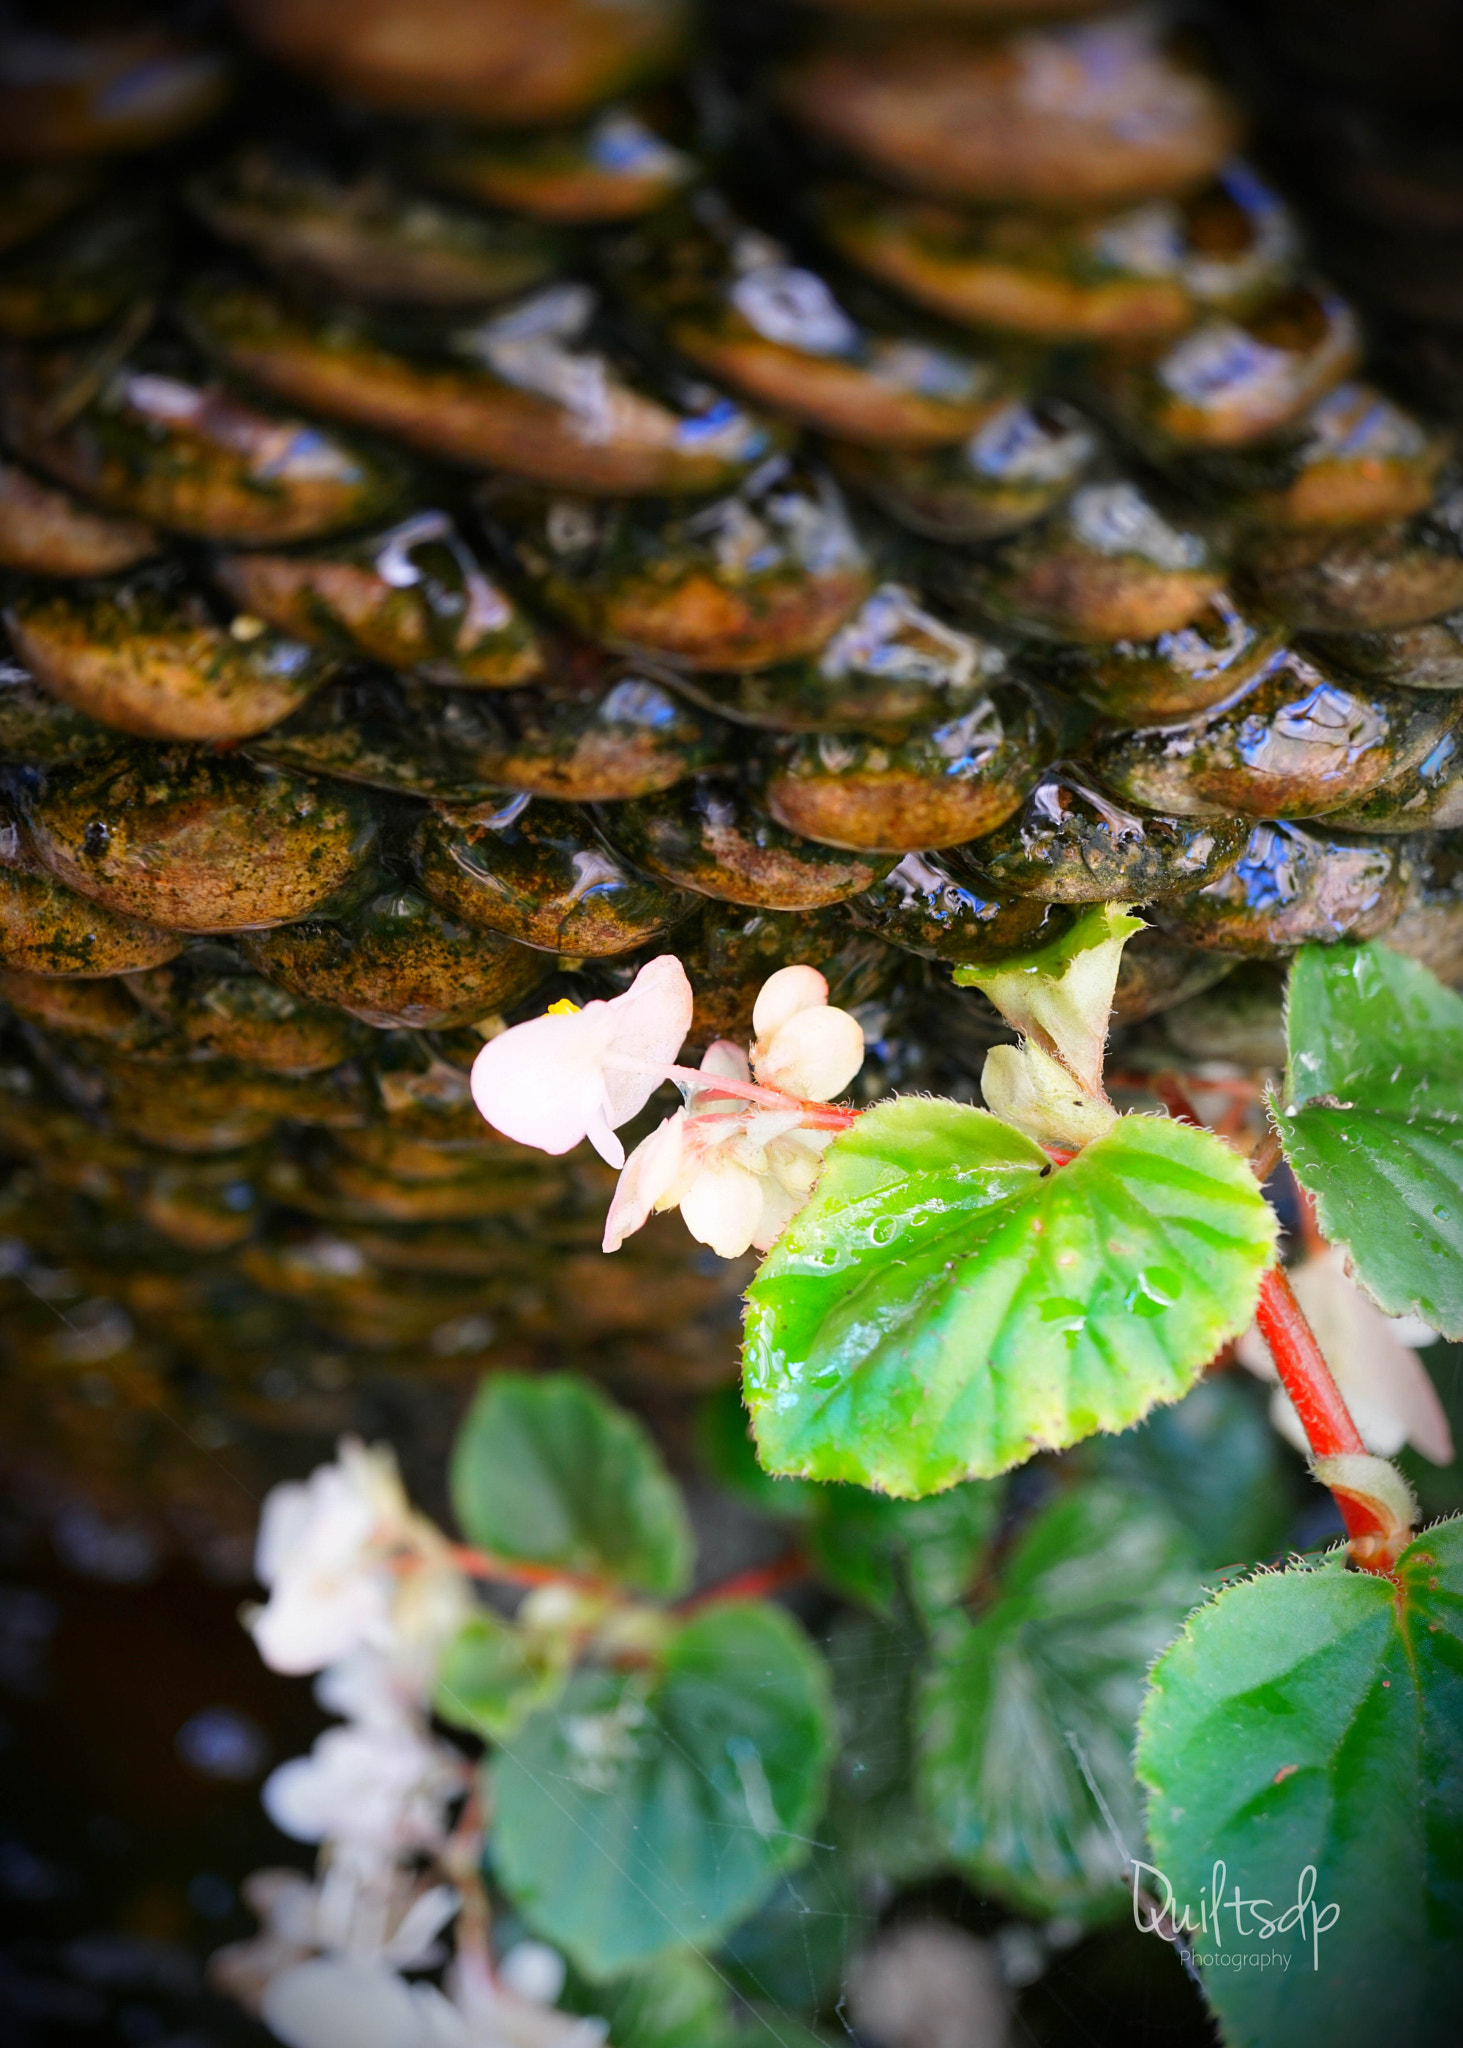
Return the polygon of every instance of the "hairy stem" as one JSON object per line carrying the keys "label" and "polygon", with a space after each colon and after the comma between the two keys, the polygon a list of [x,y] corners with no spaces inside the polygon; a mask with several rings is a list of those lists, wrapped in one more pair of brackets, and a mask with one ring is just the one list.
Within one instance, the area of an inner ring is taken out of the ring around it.
{"label": "hairy stem", "polygon": [[451,1550],[451,1561],[467,1576],[530,1589],[550,1585],[566,1585],[588,1593],[605,1594],[612,1590],[606,1582],[590,1576],[574,1574],[558,1566],[541,1564],[520,1560],[507,1560],[470,1546],[456,1545]]}
{"label": "hairy stem", "polygon": [[724,1580],[680,1603],[677,1611],[684,1615],[698,1612],[708,1607],[737,1601],[764,1597],[807,1576],[808,1566],[802,1553],[794,1549],[768,1565],[753,1568]]}
{"label": "hairy stem", "polygon": [[[1283,1388],[1293,1404],[1313,1456],[1318,1459],[1347,1455],[1366,1456],[1366,1447],[1282,1266],[1274,1265],[1263,1275],[1256,1310],[1256,1323],[1270,1351]],[[1351,1546],[1352,1561],[1361,1568],[1387,1576],[1391,1559],[1375,1555],[1376,1520],[1359,1501],[1331,1488]],[[1200,1125],[1178,1076],[1164,1075],[1158,1092],[1175,1120]],[[1267,1179],[1278,1162],[1263,1139],[1250,1160],[1260,1179]]]}

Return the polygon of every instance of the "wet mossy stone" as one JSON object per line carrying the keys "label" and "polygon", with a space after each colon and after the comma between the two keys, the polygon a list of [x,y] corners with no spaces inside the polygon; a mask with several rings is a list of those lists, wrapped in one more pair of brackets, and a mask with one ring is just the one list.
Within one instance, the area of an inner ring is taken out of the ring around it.
{"label": "wet mossy stone", "polygon": [[929,550],[928,573],[936,590],[958,606],[1036,637],[1097,645],[1150,640],[1201,621],[1227,583],[1224,561],[1213,540],[1199,527],[1172,517],[1132,479],[1085,483],[1049,518],[985,552]]}
{"label": "wet mossy stone", "polygon": [[1263,537],[1247,552],[1243,566],[1247,584],[1261,603],[1295,628],[1315,633],[1367,633],[1415,626],[1463,608],[1463,489],[1450,487],[1424,512],[1408,519],[1337,533],[1318,530]]}
{"label": "wet mossy stone", "polygon": [[1347,632],[1320,632],[1306,635],[1304,640],[1337,668],[1374,681],[1426,690],[1463,691],[1463,609],[1442,617],[1409,626]]}
{"label": "wet mossy stone", "polygon": [[372,1127],[383,1123],[402,1136],[435,1143],[466,1142],[476,1147],[482,1140],[485,1124],[472,1099],[469,1065],[460,1065],[444,1058],[429,1035],[406,1028],[380,1032],[366,1061],[368,1076],[376,1096],[379,1114]]}
{"label": "wet mossy stone", "polygon": [[559,0],[549,9],[538,0],[495,0],[493,7],[463,6],[460,0],[239,0],[235,10],[249,38],[280,64],[303,73],[337,97],[394,113],[446,116],[508,128],[569,120],[673,66],[683,53],[689,23],[684,0],[650,0],[632,7],[605,7],[600,0]]}
{"label": "wet mossy stone", "polygon": [[259,1226],[265,1202],[261,1186],[266,1154],[246,1150],[203,1158],[157,1165],[137,1176],[135,1183],[138,1213],[151,1227],[174,1244],[203,1254],[226,1252],[251,1239]]}
{"label": "wet mossy stone", "polygon": [[855,923],[891,945],[932,960],[953,964],[994,962],[1028,951],[1055,936],[1065,921],[1065,913],[1029,895],[996,899],[953,868],[949,855],[910,853],[882,880],[848,902],[847,911]]}
{"label": "wet mossy stone", "polygon": [[475,930],[504,935],[532,948],[579,958],[613,957],[649,943],[682,922],[695,905],[696,897],[641,872],[614,852],[584,811],[562,803],[518,797],[497,808],[437,806],[418,828],[413,854],[423,889],[444,911]]}
{"label": "wet mossy stone", "polygon": [[1223,493],[1235,518],[1266,530],[1336,529],[1408,517],[1427,508],[1455,444],[1448,430],[1424,421],[1366,382],[1348,381],[1333,389],[1286,435],[1273,442],[1198,464],[1189,472],[1192,481]]}
{"label": "wet mossy stone", "polygon": [[1184,724],[1150,727],[1097,742],[1091,751],[1095,768],[1112,790],[1140,805],[1190,818],[1322,816],[1349,807],[1383,783],[1420,765],[1458,719],[1457,705],[1445,695],[1395,690],[1339,678],[1289,647],[1280,651],[1244,693]]}
{"label": "wet mossy stone", "polygon": [[1463,827],[1463,712],[1459,721],[1446,731],[1421,762],[1385,779],[1364,800],[1342,806],[1326,818],[1329,824],[1370,833],[1432,832]]}
{"label": "wet mossy stone", "polygon": [[1065,498],[1095,461],[1100,443],[1094,429],[1075,408],[1056,398],[1016,399],[1000,407],[959,444],[921,450],[867,447],[852,441],[833,441],[826,452],[837,476],[913,533],[938,540],[979,542],[995,539],[1033,523]]}
{"label": "wet mossy stone", "polygon": [[1214,182],[1185,197],[1149,199],[1122,210],[1070,218],[1039,212],[968,211],[847,181],[828,187],[818,201],[818,220],[827,239],[848,259],[933,312],[970,327],[1055,343],[1151,343],[1180,334],[1213,310],[1243,312],[1288,281],[1299,241],[1288,209],[1243,162],[1225,165]]}
{"label": "wet mossy stone", "polygon": [[169,351],[153,350],[117,363],[114,337],[58,351],[9,351],[0,365],[0,417],[9,440],[25,460],[105,510],[207,541],[244,546],[284,544],[318,537],[384,516],[404,493],[408,471],[399,458],[306,420],[267,411],[206,377]]}
{"label": "wet mossy stone", "polygon": [[233,66],[229,52],[159,20],[110,18],[100,9],[88,19],[84,11],[28,26],[24,61],[9,65],[0,84],[0,155],[24,160],[105,156],[153,147],[198,126],[216,112],[229,90]]}
{"label": "wet mossy stone", "polygon": [[106,167],[86,160],[63,158],[53,162],[0,162],[0,253],[9,253],[63,220],[98,195],[105,183]]}
{"label": "wet mossy stone", "polygon": [[376,814],[360,792],[193,748],[135,745],[48,771],[39,786],[22,793],[27,830],[38,856],[58,879],[114,912],[184,931],[210,932],[262,927],[304,916],[335,893],[368,858],[379,830]]}
{"label": "wet mossy stone", "polygon": [[1463,832],[1440,832],[1419,841],[1412,850],[1416,878],[1405,909],[1386,934],[1387,945],[1426,964],[1446,985],[1457,986],[1463,982]]}
{"label": "wet mossy stone", "polygon": [[1240,955],[1278,957],[1305,943],[1374,938],[1385,933],[1407,905],[1412,869],[1404,841],[1334,832],[1324,820],[1308,825],[1268,822],[1255,825],[1240,860],[1226,874],[1199,892],[1159,902],[1153,917],[1169,933],[1189,945]]}
{"label": "wet mossy stone", "polygon": [[1114,995],[1113,1018],[1120,1024],[1137,1024],[1219,983],[1235,968],[1235,957],[1184,944],[1154,926],[1146,926],[1125,943]]}
{"label": "wet mossy stone", "polygon": [[109,197],[43,239],[0,259],[0,336],[9,341],[32,342],[67,336],[106,325],[137,301],[155,292],[163,277],[168,247],[157,207],[130,197]]}
{"label": "wet mossy stone", "polygon": [[700,777],[659,795],[600,809],[599,823],[612,844],[637,865],[666,880],[706,896],[745,907],[792,911],[824,907],[872,887],[893,858],[840,854],[783,829],[755,803],[739,777]]}
{"label": "wet mossy stone", "polygon": [[608,802],[662,791],[720,757],[725,745],[724,729],[629,662],[585,648],[558,651],[548,682],[493,698],[491,706],[499,737],[485,744],[480,757],[485,768],[491,763],[500,788],[577,802]]}
{"label": "wet mossy stone", "polygon": [[1216,85],[1166,50],[1152,21],[1125,16],[983,40],[949,28],[902,23],[886,32],[828,37],[792,65],[781,80],[781,104],[804,126],[899,185],[959,202],[1080,213],[1200,187],[1218,171],[1241,137],[1237,112]]}
{"label": "wet mossy stone", "polygon": [[111,517],[90,508],[56,485],[44,483],[16,464],[0,460],[0,567],[26,574],[61,577],[88,577],[106,575],[129,569],[158,551],[159,537],[151,528],[137,520]]}
{"label": "wet mossy stone", "polygon": [[[336,1153],[377,1168],[399,1180],[429,1182],[455,1179],[479,1166],[529,1156],[527,1150],[502,1137],[481,1119],[478,1138],[436,1141],[405,1132],[390,1124],[372,1123],[359,1130],[337,1135],[331,1147]],[[484,1040],[472,1032],[473,1045],[479,1050]]]}
{"label": "wet mossy stone", "polygon": [[[331,1198],[335,1216],[397,1224],[481,1220],[530,1213],[537,1195],[541,1201],[542,1167],[525,1159],[463,1162],[452,1178],[434,1181],[401,1179],[366,1161],[338,1154],[332,1156],[317,1147],[310,1162],[310,1180]],[[507,1291],[492,1284],[495,1276],[479,1274],[477,1289],[452,1295],[439,1307],[431,1289],[443,1286],[442,1278],[424,1276],[415,1283],[426,1292],[426,1307],[433,1323],[445,1323],[453,1313],[481,1316],[485,1307],[500,1306]],[[520,1280],[528,1258],[526,1252],[519,1267]]]}
{"label": "wet mossy stone", "polygon": [[561,239],[526,220],[441,202],[404,188],[379,164],[345,172],[319,153],[253,142],[222,164],[192,179],[185,190],[189,205],[213,232],[292,282],[343,298],[444,308],[478,307],[534,286],[553,274],[566,253]]}
{"label": "wet mossy stone", "polygon": [[838,293],[823,274],[796,261],[790,249],[736,215],[722,195],[709,187],[617,240],[610,257],[615,281],[635,311],[699,367],[762,406],[814,429],[878,447],[930,448],[962,440],[1009,399],[1014,384],[1010,370],[992,356],[977,357],[966,344],[931,338],[918,321],[860,306]]}
{"label": "wet mossy stone", "polygon": [[397,345],[382,323],[340,312],[312,316],[266,286],[207,279],[189,289],[184,308],[191,333],[236,372],[292,403],[370,428],[455,465],[492,469],[557,488],[607,494],[696,492],[725,488],[765,458],[779,440],[770,427],[706,386],[671,374],[656,380],[623,356],[600,330],[598,293],[585,283],[559,282],[442,336],[438,346],[415,325],[410,349]]}
{"label": "wet mossy stone", "polygon": [[916,852],[957,845],[994,829],[1015,811],[1052,749],[1052,741],[1030,698],[1020,689],[1002,685],[960,716],[902,739],[886,740],[855,734],[795,737],[768,743],[763,797],[774,818],[788,830],[830,846],[862,851]]}
{"label": "wet mossy stone", "polygon": [[639,656],[656,655],[693,671],[753,670],[814,654],[857,611],[874,586],[872,565],[836,486],[826,474],[776,457],[732,494],[689,507],[677,503],[497,494],[484,505],[541,602],[586,637]]}
{"label": "wet mossy stone", "polygon": [[879,586],[855,615],[815,655],[753,672],[688,674],[665,668],[665,679],[682,695],[723,717],[743,726],[790,732],[900,732],[914,726],[941,722],[969,707],[1009,671],[1009,656],[991,641],[951,625],[926,607],[909,586],[889,582]]}
{"label": "wet mossy stone", "polygon": [[1238,819],[1201,820],[1129,810],[1077,768],[1049,770],[1007,823],[961,849],[955,861],[957,872],[972,874],[1002,896],[1030,896],[1060,903],[1119,901],[1141,903],[1205,886],[1238,859],[1249,837],[1248,824]]}
{"label": "wet mossy stone", "polygon": [[608,225],[636,219],[665,205],[696,173],[696,160],[672,144],[632,104],[608,106],[580,125],[542,130],[438,130],[424,145],[414,161],[419,174],[428,182],[476,202],[558,225]]}
{"label": "wet mossy stone", "polygon": [[334,1008],[307,1000],[247,968],[241,959],[220,946],[194,946],[168,965],[128,977],[126,987],[136,1002],[199,1050],[284,1073],[318,1072],[337,1066],[360,1049],[366,1034]]}
{"label": "wet mossy stone", "polygon": [[263,763],[417,797],[465,802],[496,793],[500,786],[492,771],[481,766],[481,757],[501,736],[501,727],[476,693],[450,690],[373,668],[350,672],[311,699],[299,712],[249,743],[249,757]]}
{"label": "wet mossy stone", "polygon": [[1283,630],[1271,622],[1241,610],[1226,592],[1219,592],[1190,624],[1145,640],[1122,640],[1106,646],[1063,645],[1043,648],[1038,666],[1041,676],[1125,725],[1186,717],[1232,697],[1254,680],[1286,645]]}
{"label": "wet mossy stone", "polygon": [[489,576],[447,513],[427,509],[372,535],[285,554],[255,550],[217,558],[213,576],[242,610],[299,639],[339,652],[356,654],[434,682],[464,688],[506,688],[533,680],[544,667],[538,631],[513,601]]}
{"label": "wet mossy stone", "polygon": [[79,978],[54,976],[0,967],[0,998],[15,1014],[64,1035],[91,1038],[131,1051],[151,1041],[165,1041],[171,1035],[135,998],[128,982],[116,977]]}
{"label": "wet mossy stone", "polygon": [[1268,1069],[1278,1074],[1287,1064],[1284,1014],[1285,974],[1275,962],[1254,960],[1242,963],[1226,978],[1222,994],[1212,999],[1201,993],[1165,1013],[1163,1035],[1191,1061],[1229,1061],[1249,1069]]}
{"label": "wet mossy stone", "polygon": [[417,889],[400,883],[372,898],[348,920],[305,919],[243,940],[244,955],[261,973],[308,1000],[334,1003],[367,1024],[421,1029],[470,1023],[513,1005],[544,977],[545,963],[528,950],[454,920]]}
{"label": "wet mossy stone", "polygon": [[0,965],[29,974],[60,976],[106,976],[161,965],[180,951],[185,943],[183,935],[116,913],[63,885],[35,856],[16,817],[0,809]]}
{"label": "wet mossy stone", "polygon": [[336,664],[306,643],[274,631],[256,617],[221,614],[173,565],[160,565],[104,581],[29,587],[3,613],[13,646],[39,682],[63,703],[106,726],[143,739],[231,742],[253,735],[280,721],[330,678]]}
{"label": "wet mossy stone", "polygon": [[368,1111],[362,1076],[348,1067],[314,1075],[290,1076],[222,1060],[187,1058],[168,1063],[111,1056],[102,1067],[108,1086],[107,1112],[116,1128],[163,1150],[190,1153],[217,1153],[260,1142],[281,1119],[328,1128],[362,1123]]}
{"label": "wet mossy stone", "polygon": [[1173,458],[1192,451],[1229,450],[1262,440],[1289,427],[1356,368],[1362,349],[1355,312],[1339,294],[1321,284],[1303,283],[1289,287],[1243,318],[1215,316],[1202,322],[1155,360],[1115,353],[1092,372],[1102,402],[1128,438],[1153,459]]}
{"label": "wet mossy stone", "polygon": [[760,987],[779,967],[799,963],[815,965],[828,981],[830,1004],[852,1010],[886,996],[901,968],[901,951],[851,924],[845,906],[800,913],[743,910],[708,902],[697,919],[677,934],[676,948],[695,992],[695,1006],[688,1044],[696,1050],[723,1036],[745,1044],[752,1037],[752,1013]]}
{"label": "wet mossy stone", "polygon": [[46,767],[114,750],[116,733],[57,698],[37,681],[28,668],[0,657],[0,761]]}
{"label": "wet mossy stone", "polygon": [[518,791],[585,802],[625,798],[665,788],[716,757],[722,742],[716,726],[662,685],[620,664],[588,656],[561,664],[560,679],[533,689],[493,694],[448,689],[375,670],[354,675],[320,694],[292,718],[250,744],[250,753],[259,759],[448,803],[468,803]]}

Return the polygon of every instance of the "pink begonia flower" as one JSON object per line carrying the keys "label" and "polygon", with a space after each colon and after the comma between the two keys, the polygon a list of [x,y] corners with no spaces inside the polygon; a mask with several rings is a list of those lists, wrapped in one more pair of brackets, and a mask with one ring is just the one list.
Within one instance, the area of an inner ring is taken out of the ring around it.
{"label": "pink begonia flower", "polygon": [[241,1888],[245,1903],[261,1923],[254,1937],[226,1945],[209,1956],[208,1982],[257,2016],[266,1988],[276,1978],[321,1952],[376,1959],[398,1970],[431,1968],[444,1959],[437,1937],[459,1909],[459,1894],[449,1884],[430,1885],[392,1859],[365,1873],[350,1867],[360,1860],[348,1854],[332,1862],[323,1879],[312,1880],[294,1869],[261,1869],[246,1878]]}
{"label": "pink begonia flower", "polygon": [[345,1439],[335,1463],[319,1467],[306,1482],[277,1485],[264,1500],[254,1567],[270,1598],[246,1618],[262,1658],[275,1671],[302,1675],[338,1663],[364,1644],[408,1660],[429,1659],[466,1616],[471,1599],[440,1531],[410,1508],[391,1450]]}
{"label": "pink begonia flower", "polygon": [[318,1737],[309,1755],[289,1760],[272,1771],[263,1788],[262,1802],[269,1818],[283,1833],[303,1842],[354,1841],[402,1850],[430,1848],[444,1836],[446,1807],[466,1790],[471,1770],[462,1754],[404,1718],[394,1726],[379,1723],[333,1726]]}
{"label": "pink begonia flower", "polygon": [[[810,1195],[835,1129],[808,1127],[799,1103],[828,1101],[850,1083],[863,1061],[863,1032],[854,1017],[827,1005],[827,982],[811,967],[793,966],[774,974],[759,993],[753,1020],[757,1038],[750,1061],[729,1041],[716,1041],[701,1062],[707,1085],[690,1090],[687,1106],[670,1117],[634,1151],[624,1169],[605,1223],[604,1250],[614,1251],[655,1212],[678,1208],[691,1235],[728,1259],[753,1248],[766,1251]],[[763,1107],[717,1089],[717,1079],[774,1088],[795,1099],[787,1108]]]}
{"label": "pink begonia flower", "polygon": [[667,954],[647,963],[625,994],[608,1001],[592,1001],[581,1009],[559,1004],[543,1016],[507,1030],[485,1044],[474,1062],[471,1082],[474,1100],[485,1120],[505,1136],[557,1156],[587,1139],[605,1161],[618,1169],[625,1163],[624,1148],[614,1132],[641,1110],[665,1077],[690,1029],[693,995],[680,960]]}
{"label": "pink begonia flower", "polygon": [[503,1991],[488,1991],[473,1998],[449,1997],[430,1984],[408,1984],[381,1965],[353,1959],[321,1959],[299,1965],[270,1984],[262,2002],[262,2017],[286,2048],[599,2048],[609,2031],[605,2020],[556,2011]]}
{"label": "pink begonia flower", "polygon": [[[1369,1452],[1389,1458],[1408,1443],[1436,1465],[1452,1462],[1453,1447],[1449,1420],[1415,1345],[1434,1341],[1435,1333],[1413,1320],[1386,1316],[1347,1273],[1344,1251],[1334,1246],[1290,1269],[1290,1282]],[[1278,1378],[1268,1347],[1253,1324],[1236,1345],[1238,1360],[1259,1377],[1274,1382]],[[1279,1432],[1304,1453],[1308,1445],[1298,1417],[1285,1391],[1277,1385],[1270,1405],[1271,1419]]]}

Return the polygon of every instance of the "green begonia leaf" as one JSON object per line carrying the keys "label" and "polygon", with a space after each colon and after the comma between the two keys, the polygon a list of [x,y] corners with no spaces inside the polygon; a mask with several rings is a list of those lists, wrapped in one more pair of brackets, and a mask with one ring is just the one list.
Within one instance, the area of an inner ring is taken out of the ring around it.
{"label": "green begonia leaf", "polygon": [[613,2048],[731,2048],[735,2032],[727,1986],[717,1971],[701,1956],[687,1949],[667,1952],[608,1986],[600,1987],[587,2001],[593,2011],[608,2020]]}
{"label": "green begonia leaf", "polygon": [[683,1503],[646,1428],[589,1383],[567,1374],[537,1377],[505,1373],[487,1377],[464,1420],[453,1450],[450,1473],[451,1497],[458,1521],[472,1542],[505,1559],[545,1564],[665,1597],[679,1595],[689,1583],[693,1545]]}
{"label": "green begonia leaf", "polygon": [[955,1613],[939,1632],[917,1719],[924,1798],[952,1853],[987,1888],[1035,1912],[1098,1916],[1123,1909],[1124,1845],[1139,1854],[1142,1821],[1130,1757],[1146,1672],[1202,1592],[1185,1531],[1157,1503],[1096,1483],[1055,1499],[1033,1522],[1008,1565],[999,1599],[974,1621]]}
{"label": "green begonia leaf", "polygon": [[[1408,2048],[1452,2048],[1459,2038],[1459,1987],[1463,1982],[1463,1519],[1425,1529],[1401,1556],[1395,1580],[1346,1570],[1344,1553],[1231,1585],[1191,1617],[1181,1637],[1155,1666],[1140,1725],[1136,1768],[1149,1793],[1150,1866],[1141,1879],[1156,1904],[1189,1909],[1194,1952],[1230,2048],[1314,2048],[1314,2044],[1406,2043]],[[1215,1889],[1223,1890],[1217,1933],[1212,1908]]]}
{"label": "green begonia leaf", "polygon": [[769,1474],[759,1463],[751,1436],[749,1419],[738,1387],[724,1387],[709,1393],[699,1406],[697,1417],[697,1443],[705,1466],[715,1480],[759,1512],[791,1521],[805,1522],[820,1515],[825,1490],[815,1484]]}
{"label": "green begonia leaf", "polygon": [[769,1471],[859,1484],[915,1498],[1023,1462],[1035,1452],[1131,1425],[1156,1403],[1180,1398],[1218,1348],[1247,1325],[1274,1242],[1275,1220],[1244,1163],[1210,1134],[1160,1118],[1126,1117],[1063,1168],[1053,1169],[1039,1147],[983,1112],[951,1102],[904,1098],[877,1105],[831,1145],[817,1190],[768,1255],[749,1290],[743,1377],[760,1456]]}
{"label": "green begonia leaf", "polygon": [[1002,1497],[999,1486],[973,1480],[927,1500],[901,1500],[843,1484],[824,1488],[825,1510],[806,1532],[807,1552],[825,1582],[839,1593],[886,1616],[894,1611],[902,1592],[908,1594],[922,1614],[940,1615],[970,1590],[995,1529]]}
{"label": "green begonia leaf", "polygon": [[490,1854],[504,1887],[532,1924],[591,1977],[614,1976],[670,1948],[712,1943],[771,1890],[779,1872],[806,1856],[811,1826],[821,1808],[831,1743],[831,1708],[824,1664],[787,1614],[764,1603],[712,1607],[673,1634],[657,1671],[580,1669],[553,1711],[535,1714],[492,1763]]}
{"label": "green begonia leaf", "polygon": [[1000,1489],[977,1480],[925,1501],[898,1500],[845,1484],[826,1485],[771,1475],[758,1463],[740,1394],[731,1388],[718,1390],[701,1403],[697,1430],[704,1460],[715,1477],[755,1509],[800,1524],[809,1560],[825,1583],[848,1598],[888,1615],[904,1593],[923,1611],[938,1612],[968,1591],[994,1530],[1000,1507]]}
{"label": "green begonia leaf", "polygon": [[1267,1558],[1280,1551],[1300,1503],[1296,1484],[1302,1468],[1268,1422],[1263,1392],[1247,1374],[1228,1373],[1204,1378],[1180,1403],[1155,1410],[1140,1426],[1121,1435],[1092,1442],[1072,1454],[1082,1469],[1146,1491],[1163,1501],[1188,1529],[1202,1566],[1215,1568]]}
{"label": "green begonia leaf", "polygon": [[438,1670],[432,1707],[441,1720],[496,1741],[514,1734],[531,1712],[552,1700],[567,1675],[571,1652],[570,1639],[526,1630],[486,1610],[471,1618],[448,1647]]}
{"label": "green begonia leaf", "polygon": [[1328,1239],[1344,1246],[1357,1279],[1387,1313],[1416,1316],[1453,1338],[1463,1337],[1463,999],[1442,986],[1426,968],[1380,945],[1303,948],[1292,969],[1287,1008],[1288,1065],[1284,1102],[1275,1115],[1292,1168],[1316,1203],[1319,1225]]}

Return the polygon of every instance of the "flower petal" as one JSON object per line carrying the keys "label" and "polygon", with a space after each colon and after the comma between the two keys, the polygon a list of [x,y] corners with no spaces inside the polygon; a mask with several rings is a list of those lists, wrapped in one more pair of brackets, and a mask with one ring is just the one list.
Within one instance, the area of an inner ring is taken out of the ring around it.
{"label": "flower petal", "polygon": [[692,989],[680,961],[671,954],[647,962],[626,992],[603,1006],[609,1027],[604,1075],[609,1124],[617,1128],[640,1112],[665,1077],[663,1070],[674,1063],[691,1025],[694,1003]]}
{"label": "flower petal", "polygon": [[863,1029],[851,1015],[837,1008],[817,1007],[797,1011],[778,1027],[763,1050],[760,1043],[755,1064],[758,1081],[802,1099],[826,1102],[844,1090],[861,1068],[865,1052]]}
{"label": "flower petal", "polygon": [[740,1257],[751,1247],[763,1215],[763,1181],[759,1176],[724,1158],[695,1175],[680,1200],[681,1216],[692,1236],[726,1258]]}
{"label": "flower petal", "polygon": [[606,1082],[601,1060],[610,1034],[603,1021],[610,1004],[593,1003],[577,1013],[544,1016],[512,1028],[484,1044],[474,1063],[471,1080],[474,1103],[487,1122],[507,1137],[554,1155],[567,1153],[587,1137],[592,1124],[607,1130]]}
{"label": "flower petal", "polygon": [[826,1005],[828,1001],[828,985],[824,975],[809,965],[792,965],[776,971],[763,985],[756,1000],[753,1015],[754,1034],[759,1043],[770,1039],[790,1017],[805,1010]]}
{"label": "flower petal", "polygon": [[633,1151],[624,1167],[606,1218],[602,1249],[607,1253],[619,1250],[626,1237],[642,1227],[650,1214],[673,1189],[683,1167],[685,1110],[679,1110],[666,1120]]}

